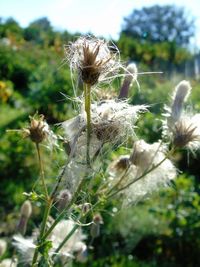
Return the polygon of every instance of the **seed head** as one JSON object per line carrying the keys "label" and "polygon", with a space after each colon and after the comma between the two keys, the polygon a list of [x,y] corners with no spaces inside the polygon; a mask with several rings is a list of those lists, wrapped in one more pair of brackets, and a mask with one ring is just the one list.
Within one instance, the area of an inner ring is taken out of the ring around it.
{"label": "seed head", "polygon": [[80,37],[76,42],[72,43],[68,46],[66,46],[65,52],[70,65],[70,69],[77,71],[79,76],[84,83],[92,86],[96,84],[111,73],[115,73],[119,68],[119,64],[117,60],[117,53],[112,53],[110,48],[107,43],[103,40],[95,38],[84,37]]}
{"label": "seed head", "polygon": [[173,132],[173,144],[177,147],[182,148],[187,146],[190,147],[194,147],[194,143],[195,144],[200,141],[200,136],[198,132],[198,125],[195,125],[195,123],[193,123],[192,117],[190,121],[189,117],[188,119],[184,118],[186,119],[182,119],[176,123]]}
{"label": "seed head", "polygon": [[45,121],[44,119],[44,115],[40,115],[38,119],[33,118],[35,117],[30,117],[30,126],[27,128],[23,130],[24,136],[25,137],[30,137],[31,140],[36,143],[41,143],[48,135],[49,129],[48,125]]}

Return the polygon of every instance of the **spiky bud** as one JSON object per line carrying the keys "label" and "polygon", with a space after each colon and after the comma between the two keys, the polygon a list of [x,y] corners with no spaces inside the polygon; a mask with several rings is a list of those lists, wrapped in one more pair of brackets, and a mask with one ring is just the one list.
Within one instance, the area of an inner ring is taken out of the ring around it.
{"label": "spiky bud", "polygon": [[132,82],[133,81],[137,79],[137,71],[138,73],[136,65],[133,63],[132,63],[128,65],[126,69],[125,78],[121,87],[120,92],[118,97],[119,99],[123,98],[127,98],[128,96],[128,92]]}
{"label": "spiky bud", "polygon": [[128,155],[122,155],[124,156],[120,156],[118,160],[114,163],[114,168],[117,170],[121,171],[121,170],[123,171],[127,169],[130,164],[129,157]]}
{"label": "spiky bud", "polygon": [[34,117],[30,117],[30,126],[27,128],[23,129],[24,137],[28,137],[35,143],[41,143],[48,135],[49,129],[48,125],[45,121],[44,119],[44,115],[40,115],[39,118],[35,119]]}
{"label": "spiky bud", "polygon": [[197,126],[196,126],[189,121],[191,120],[179,120],[175,125],[173,132],[173,143],[175,147],[183,148],[193,142],[199,141],[200,140],[199,135],[197,130]]}
{"label": "spiky bud", "polygon": [[85,203],[81,205],[79,205],[80,210],[81,209],[84,215],[86,213],[91,209],[92,205],[89,203]]}
{"label": "spiky bud", "polygon": [[61,211],[66,208],[69,203],[70,203],[72,196],[69,190],[66,189],[61,191],[60,192],[57,198],[58,202],[58,207],[59,211]]}
{"label": "spiky bud", "polygon": [[175,122],[179,120],[182,112],[184,102],[186,101],[190,93],[192,88],[191,87],[190,83],[187,81],[183,80],[177,85],[174,91],[173,102],[172,101],[171,114],[170,119],[174,121]]}
{"label": "spiky bud", "polygon": [[17,227],[18,232],[20,232],[23,236],[26,233],[27,225],[29,219],[32,213],[32,206],[30,201],[28,200],[26,200],[21,207],[20,214],[20,219],[18,224]]}
{"label": "spiky bud", "polygon": [[100,214],[96,214],[95,216],[94,214],[93,221],[93,222],[91,226],[90,233],[93,239],[94,238],[95,238],[99,236],[100,234],[100,225],[103,224],[103,220]]}

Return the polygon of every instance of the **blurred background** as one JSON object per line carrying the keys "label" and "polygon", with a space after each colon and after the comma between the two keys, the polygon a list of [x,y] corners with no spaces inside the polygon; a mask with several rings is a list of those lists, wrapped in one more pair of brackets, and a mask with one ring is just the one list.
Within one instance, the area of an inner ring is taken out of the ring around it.
{"label": "blurred background", "polygon": [[[26,0],[0,0],[0,182],[1,186],[0,193],[0,236],[5,237],[13,236],[19,212],[20,206],[25,199],[23,192],[29,192],[38,177],[37,159],[33,145],[29,141],[14,133],[6,133],[6,129],[18,129],[25,126],[28,120],[28,116],[38,112],[44,114],[49,124],[57,130],[54,125],[73,116],[74,112],[72,103],[62,95],[73,96],[73,90],[69,68],[63,63],[64,55],[64,46],[82,34],[91,34],[111,40],[119,47],[121,58],[125,65],[132,61],[137,64],[139,72],[152,71],[162,71],[163,74],[139,75],[140,91],[134,83],[130,93],[132,104],[151,104],[150,113],[146,114],[139,123],[137,133],[139,137],[143,138],[148,142],[153,142],[159,139],[161,135],[161,116],[164,104],[168,103],[172,90],[181,79],[190,80],[193,88],[192,95],[189,100],[193,110],[200,112],[200,19],[199,15],[200,5],[199,0],[179,1],[112,0],[108,1],[76,0]],[[200,154],[189,155],[185,152],[176,154],[174,159],[179,169],[183,170],[172,187],[163,191],[125,210],[118,212],[114,209],[104,216],[104,225],[100,236],[94,241],[94,251],[89,253],[87,266],[98,267],[166,266],[200,266],[200,185]],[[64,162],[63,152],[51,156],[47,151],[44,157],[47,177],[53,181]],[[39,206],[34,208],[33,219],[29,224],[30,231],[40,221]],[[112,85],[112,91],[118,92],[121,79]]]}

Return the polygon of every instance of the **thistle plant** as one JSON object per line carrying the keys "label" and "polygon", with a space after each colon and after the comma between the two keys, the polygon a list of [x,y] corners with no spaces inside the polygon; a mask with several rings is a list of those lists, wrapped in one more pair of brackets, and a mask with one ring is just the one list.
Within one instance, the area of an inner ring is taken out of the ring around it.
{"label": "thistle plant", "polygon": [[[184,109],[184,104],[191,91],[190,83],[182,80],[175,89],[170,106],[165,108],[165,112],[163,116],[163,132],[162,139],[150,145],[144,140],[138,138],[136,125],[138,120],[148,109],[148,105],[133,105],[129,103],[130,87],[132,82],[137,82],[138,71],[135,63],[124,67],[120,61],[118,49],[114,46],[110,46],[106,41],[89,37],[81,37],[76,41],[66,46],[65,51],[66,60],[72,72],[72,78],[77,80],[78,85],[82,84],[78,90],[74,89],[76,102],[78,106],[78,115],[60,124],[64,134],[62,138],[57,136],[52,132],[43,115],[30,118],[30,125],[22,131],[24,137],[28,137],[34,143],[38,161],[42,194],[35,192],[29,192],[25,194],[28,198],[22,206],[20,219],[17,232],[13,238],[13,244],[19,254],[18,261],[23,266],[67,266],[74,260],[83,262],[87,261],[87,250],[91,247],[93,240],[101,234],[101,227],[107,227],[103,222],[103,209],[106,209],[107,203],[112,204],[113,199],[118,198],[119,207],[134,204],[162,188],[170,185],[171,181],[177,177],[177,170],[172,161],[175,151],[183,148],[198,149],[200,142],[199,114],[188,114]],[[46,143],[58,147],[58,141],[62,141],[65,147],[66,159],[65,164],[59,173],[53,188],[48,184],[48,180],[45,176],[45,166],[43,162],[41,144]],[[32,236],[25,236],[27,224],[34,204],[34,198],[41,202],[43,218],[41,224],[32,231]],[[98,100],[95,93],[97,89],[100,95],[102,85],[109,87],[112,80],[119,75],[125,77],[117,93],[118,97]],[[122,146],[128,152],[110,161],[111,153]],[[89,236],[84,234],[85,229],[89,229]]]}

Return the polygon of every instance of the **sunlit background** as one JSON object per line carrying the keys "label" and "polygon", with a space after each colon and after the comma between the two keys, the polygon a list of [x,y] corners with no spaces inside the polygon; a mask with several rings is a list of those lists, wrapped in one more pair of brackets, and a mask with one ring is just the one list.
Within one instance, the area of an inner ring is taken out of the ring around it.
{"label": "sunlit background", "polygon": [[200,44],[200,15],[199,17],[200,4],[199,0],[154,0],[103,0],[99,1],[95,0],[19,0],[21,1],[13,0],[0,0],[0,17],[12,17],[18,21],[22,27],[28,26],[29,23],[41,17],[47,17],[55,28],[58,30],[67,30],[70,32],[77,32],[86,33],[90,32],[96,35],[101,35],[109,38],[111,37],[115,39],[119,37],[120,32],[124,17],[129,15],[134,9],[139,9],[145,6],[149,6],[157,4],[161,5],[170,4],[174,4],[185,8],[189,16],[194,18],[196,22],[196,40],[193,42]]}

